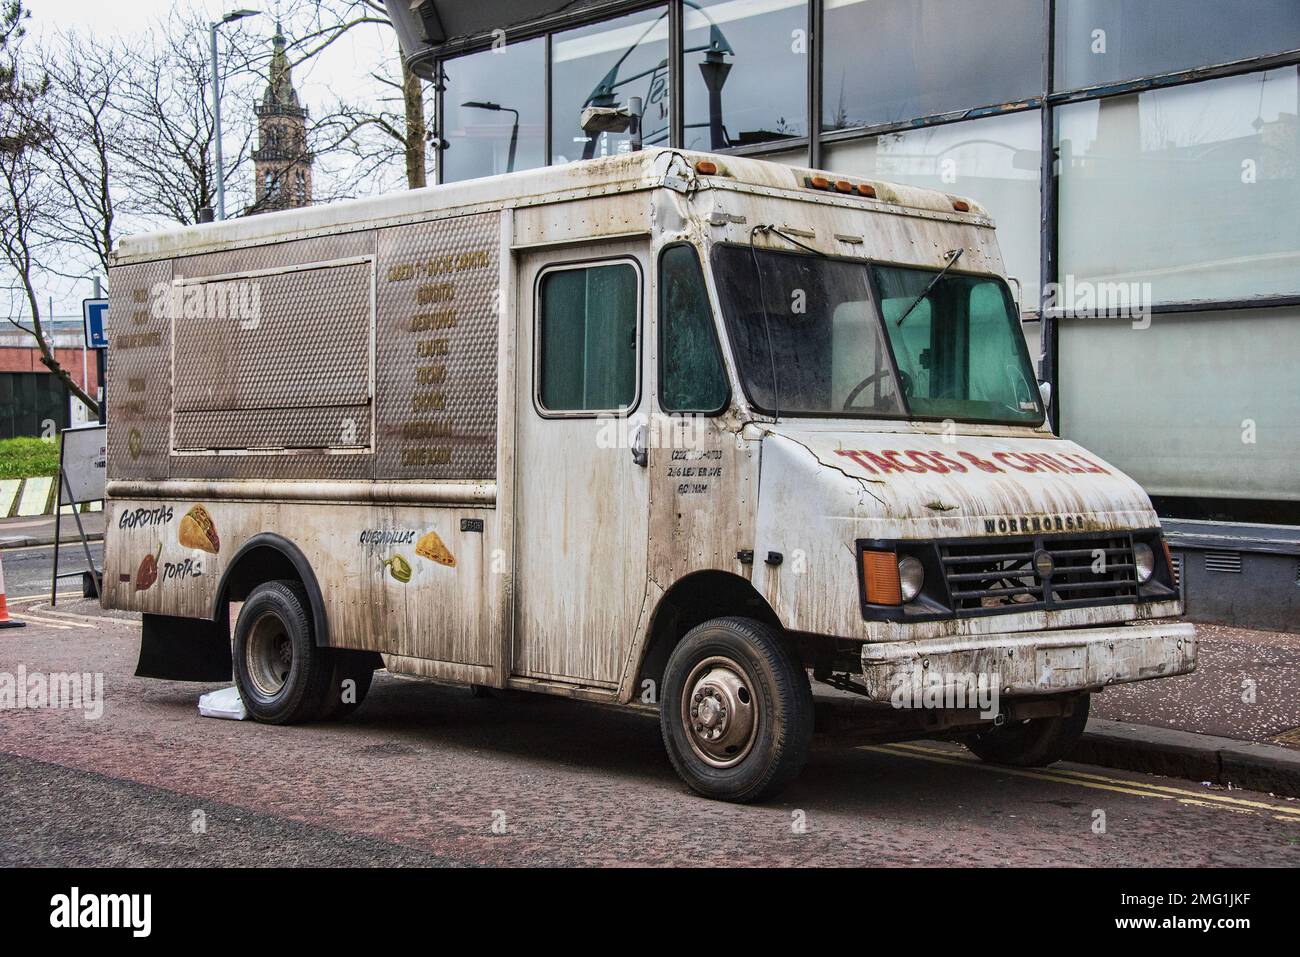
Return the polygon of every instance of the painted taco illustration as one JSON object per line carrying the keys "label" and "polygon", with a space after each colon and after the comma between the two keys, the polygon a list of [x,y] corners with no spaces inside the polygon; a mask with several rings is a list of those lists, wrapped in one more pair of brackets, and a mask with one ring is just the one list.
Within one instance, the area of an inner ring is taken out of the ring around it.
{"label": "painted taco illustration", "polygon": [[435,532],[430,531],[419,539],[416,545],[416,551],[417,555],[448,567],[455,567],[456,561],[454,556]]}
{"label": "painted taco illustration", "polygon": [[178,539],[183,547],[198,549],[215,554],[220,552],[220,540],[214,522],[205,507],[201,505],[194,505],[180,520]]}

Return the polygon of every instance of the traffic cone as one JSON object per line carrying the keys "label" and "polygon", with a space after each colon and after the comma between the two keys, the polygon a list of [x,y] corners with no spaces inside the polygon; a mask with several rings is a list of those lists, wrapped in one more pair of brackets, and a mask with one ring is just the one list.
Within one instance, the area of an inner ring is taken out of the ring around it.
{"label": "traffic cone", "polygon": [[25,625],[25,622],[11,619],[8,613],[2,561],[0,561],[0,629],[6,628],[21,627]]}

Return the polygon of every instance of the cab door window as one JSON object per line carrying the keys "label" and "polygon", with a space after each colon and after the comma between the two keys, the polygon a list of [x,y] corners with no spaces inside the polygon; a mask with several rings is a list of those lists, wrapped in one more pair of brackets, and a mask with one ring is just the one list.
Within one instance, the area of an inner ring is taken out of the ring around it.
{"label": "cab door window", "polygon": [[660,405],[665,412],[717,414],[728,406],[729,389],[701,265],[694,247],[687,244],[677,244],[664,249],[659,262],[659,347]]}
{"label": "cab door window", "polygon": [[560,413],[615,412],[633,407],[638,399],[638,336],[640,312],[640,273],[631,261],[560,267],[542,272],[538,287],[537,402],[545,412]]}

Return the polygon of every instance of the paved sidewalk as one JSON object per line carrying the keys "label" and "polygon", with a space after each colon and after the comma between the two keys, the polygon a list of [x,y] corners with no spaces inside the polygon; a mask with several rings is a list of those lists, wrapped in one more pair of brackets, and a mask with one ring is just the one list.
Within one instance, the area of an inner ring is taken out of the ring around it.
{"label": "paved sidewalk", "polygon": [[[0,519],[0,549],[52,544],[55,539],[55,515],[23,517]],[[90,541],[103,539],[105,519],[103,512],[81,513],[82,524]],[[75,517],[69,513],[62,515],[60,529],[60,540],[65,543],[78,541],[79,536]]]}
{"label": "paved sidewalk", "polygon": [[1240,629],[1213,624],[1196,624],[1200,649],[1198,667],[1194,674],[1115,687],[1094,698],[1092,717],[1229,738],[1300,748],[1300,635]]}
{"label": "paved sidewalk", "polygon": [[1225,787],[1247,788],[1300,797],[1300,634],[1255,631],[1212,624],[1196,624],[1200,643],[1198,670],[1191,675],[1114,687],[1095,697],[1087,732],[1070,757],[1074,760],[1111,767],[1182,777]]}

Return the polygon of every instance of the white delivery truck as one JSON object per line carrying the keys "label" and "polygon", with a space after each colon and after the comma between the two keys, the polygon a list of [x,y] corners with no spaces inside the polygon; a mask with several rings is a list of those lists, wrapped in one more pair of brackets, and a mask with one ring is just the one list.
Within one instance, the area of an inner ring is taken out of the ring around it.
{"label": "white delivery truck", "polygon": [[989,216],[974,202],[946,194],[739,158],[654,149],[378,198],[250,217],[123,240],[111,271],[105,606],[144,613],[139,675],[235,682],[251,716],[276,724],[340,717],[361,703],[375,670],[657,710],[669,756],[685,781],[705,796],[758,800],[797,775],[816,729],[849,741],[952,736],[989,761],[1040,765],[1060,758],[1084,727],[1090,695],[1112,684],[1187,673],[1196,666],[1193,628],[1160,621],[1182,608],[1156,514],[1140,486],[1109,464],[1050,432]]}

